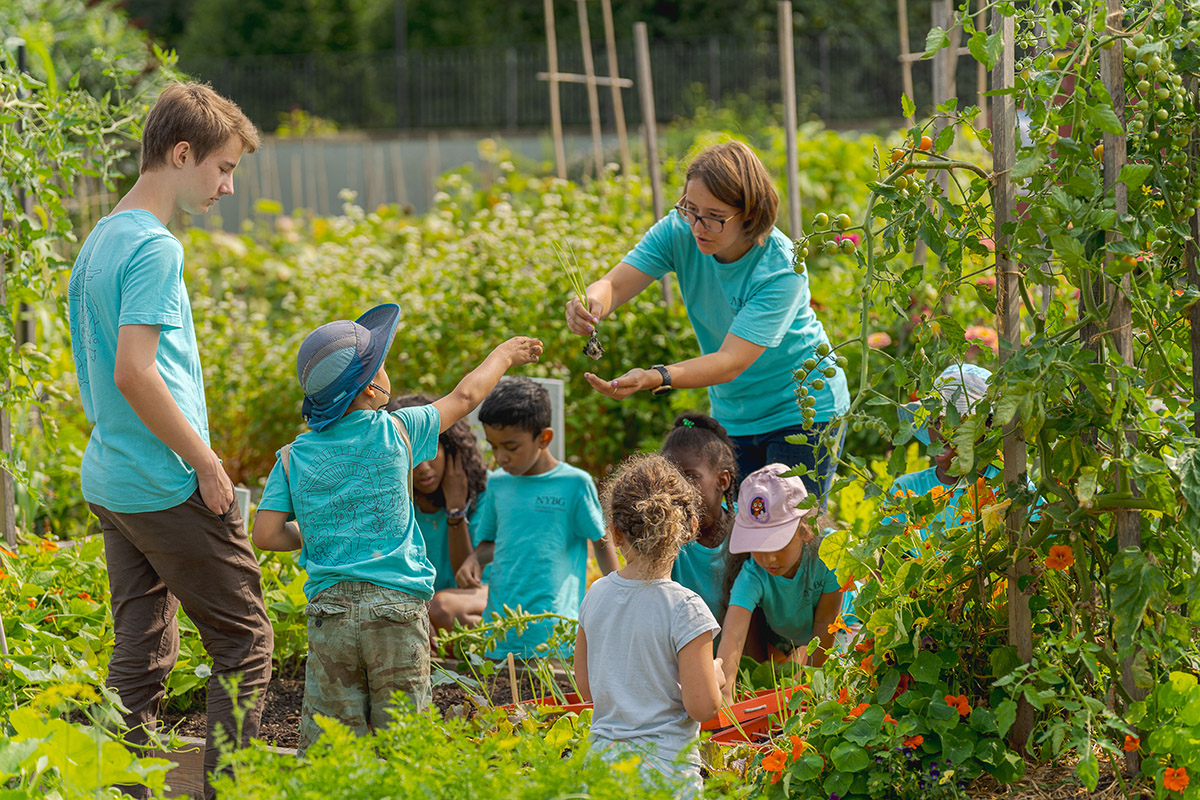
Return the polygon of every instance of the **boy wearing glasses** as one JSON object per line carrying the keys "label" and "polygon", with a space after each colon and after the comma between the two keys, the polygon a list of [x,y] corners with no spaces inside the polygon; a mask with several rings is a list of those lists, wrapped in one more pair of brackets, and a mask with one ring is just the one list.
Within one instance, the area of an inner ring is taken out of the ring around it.
{"label": "boy wearing glasses", "polygon": [[302,415],[311,429],[280,450],[259,504],[253,532],[254,544],[265,550],[300,550],[299,564],[308,572],[306,586],[309,648],[300,734],[301,753],[321,735],[315,715],[331,716],[361,736],[387,725],[392,695],[403,691],[419,710],[431,702],[428,604],[436,575],[416,523],[412,495],[412,465],[437,457],[438,436],[478,406],[508,368],[536,361],[543,348],[539,340],[517,336],[501,344],[449,394],[431,404],[385,412],[392,388],[383,364],[400,318],[400,306],[384,303],[354,321],[340,320],[321,326],[307,336],[298,352],[297,373],[304,395]]}

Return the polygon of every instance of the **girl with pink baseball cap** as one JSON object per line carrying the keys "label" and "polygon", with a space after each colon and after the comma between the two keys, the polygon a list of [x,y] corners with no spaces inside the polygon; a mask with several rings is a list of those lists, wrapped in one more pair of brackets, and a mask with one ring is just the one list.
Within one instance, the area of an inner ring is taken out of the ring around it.
{"label": "girl with pink baseball cap", "polygon": [[[753,657],[820,666],[834,643],[835,634],[829,630],[842,610],[843,594],[835,574],[817,557],[821,536],[815,528],[816,504],[811,501],[803,480],[798,477],[785,477],[788,467],[775,462],[747,475],[739,490],[737,511],[729,542],[730,554],[749,553],[749,558],[731,561],[730,568],[737,571],[730,593],[718,654],[727,678],[722,691],[726,702],[732,702],[737,669],[748,639],[755,610],[761,608],[766,625],[759,653],[750,653]],[[813,638],[819,639],[819,648],[810,656],[806,647]]]}

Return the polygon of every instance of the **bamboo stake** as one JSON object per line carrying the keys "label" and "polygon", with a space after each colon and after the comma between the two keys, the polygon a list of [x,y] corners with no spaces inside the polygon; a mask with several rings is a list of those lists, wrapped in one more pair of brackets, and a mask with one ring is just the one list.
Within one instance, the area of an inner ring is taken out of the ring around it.
{"label": "bamboo stake", "polygon": [[[985,65],[981,62],[976,62],[977,68],[977,105],[981,112],[980,119],[987,120],[987,98],[985,94],[987,90],[987,70]],[[977,25],[984,23],[988,0],[978,0],[977,7],[979,16]]]}
{"label": "bamboo stake", "polygon": [[553,0],[543,0],[547,42],[551,120],[552,134],[555,151],[557,175],[562,180],[567,178],[565,148],[563,136],[559,89],[557,76],[559,72],[553,4]]}
{"label": "bamboo stake", "polygon": [[[664,213],[664,203],[657,143],[656,115],[648,40],[647,25],[643,22],[638,22],[633,25],[637,66],[637,77],[645,137],[649,179],[651,184],[653,213],[656,220],[661,219]],[[669,273],[660,280],[663,303],[669,308],[673,305],[673,288]]]}
{"label": "bamboo stake", "polygon": [[[1189,310],[1190,332],[1192,363],[1192,376],[1194,407],[1193,429],[1196,435],[1200,437],[1200,302],[1195,302]],[[1197,246],[1200,241],[1200,211],[1196,211],[1190,219],[1191,239],[1185,244],[1184,257],[1189,285],[1200,291],[1200,251]],[[1200,163],[1200,145],[1194,137],[1191,143],[1191,155],[1189,163],[1194,164]],[[1188,78],[1188,92],[1195,98],[1197,94],[1198,83],[1195,78]]]}
{"label": "bamboo stake", "polygon": [[[1131,304],[1129,298],[1131,276],[1127,273],[1121,277],[1119,285],[1108,286],[1109,315],[1107,326],[1116,353],[1127,367],[1134,364]],[[1116,179],[1127,160],[1127,141],[1124,133],[1115,134],[1104,132],[1102,138],[1104,149],[1103,162],[1105,183],[1113,187],[1115,210],[1119,219],[1128,212],[1128,186]],[[1100,51],[1101,77],[1112,99],[1114,112],[1120,128],[1124,129],[1126,94],[1121,47]],[[1141,518],[1138,509],[1119,508],[1115,512],[1115,526],[1118,549],[1141,548]],[[1133,653],[1121,661],[1121,682],[1130,699],[1135,702],[1145,698],[1146,692],[1137,685],[1134,675],[1134,662],[1137,654]],[[1107,31],[1120,33],[1122,9],[1120,0],[1106,0]],[[1127,468],[1118,468],[1116,476],[1117,486],[1137,496],[1138,490]],[[1131,774],[1137,774],[1141,765],[1140,753],[1136,750],[1126,754],[1126,765]],[[1125,441],[1136,448],[1138,435],[1131,425],[1124,433]],[[1123,238],[1116,231],[1108,230],[1105,234],[1106,247]],[[1114,452],[1120,449],[1119,443],[1114,442]]]}
{"label": "bamboo stake", "polygon": [[509,652],[507,656],[507,666],[510,680],[511,698],[514,705],[519,704],[520,700],[519,686],[517,680],[514,657],[513,653]]}
{"label": "bamboo stake", "polygon": [[[909,45],[909,36],[907,16],[907,0],[897,0],[898,18],[898,33],[900,48],[900,61],[902,69],[902,88],[905,95],[915,103],[912,73],[912,63],[910,59],[911,53]],[[907,117],[907,123],[909,127],[915,125],[915,120],[911,117]]]}
{"label": "bamboo stake", "polygon": [[609,74],[613,81],[610,85],[623,175],[630,175],[632,166],[626,126],[626,122],[620,86],[616,82],[619,78],[619,69],[611,4],[611,0],[601,0]]}
{"label": "bamboo stake", "polygon": [[[1002,365],[1017,354],[1022,346],[1019,290],[1020,270],[1009,252],[1009,238],[1002,226],[1015,217],[1016,191],[1010,174],[1015,162],[1016,110],[1013,96],[1007,94],[995,98],[992,124],[993,168],[996,184],[995,191],[994,234],[997,276],[997,326],[1001,340],[1000,359]],[[1021,590],[1021,581],[1030,574],[1029,558],[1023,557],[1010,565],[1007,576],[1009,644],[1015,647],[1019,659],[1026,664],[1032,660],[1032,626],[1028,595]],[[1023,487],[1026,470],[1026,448],[1019,418],[1014,418],[1004,429],[1003,451],[1005,485],[1011,491]],[[997,9],[992,12],[991,25],[993,32],[1001,33],[1003,44],[1000,60],[992,71],[992,84],[995,89],[1008,89],[1015,85],[1014,37],[1015,29],[1014,20]],[[1023,697],[1018,700],[1017,718],[1010,731],[1010,745],[1020,753],[1024,753],[1033,725],[1033,709]],[[1025,509],[1014,502],[1006,513],[1006,527],[1011,547],[1018,547],[1027,538],[1025,526]]]}
{"label": "bamboo stake", "polygon": [[789,233],[792,239],[799,239],[803,234],[802,230],[797,143],[797,119],[795,75],[793,17],[791,0],[779,0],[778,11],[781,86],[783,92],[785,133],[787,190],[790,228]]}
{"label": "bamboo stake", "polygon": [[602,134],[599,107],[598,95],[587,11],[587,0],[577,0],[582,51],[587,90],[590,124],[593,143],[593,152],[596,179],[600,178],[603,172],[603,157]]}

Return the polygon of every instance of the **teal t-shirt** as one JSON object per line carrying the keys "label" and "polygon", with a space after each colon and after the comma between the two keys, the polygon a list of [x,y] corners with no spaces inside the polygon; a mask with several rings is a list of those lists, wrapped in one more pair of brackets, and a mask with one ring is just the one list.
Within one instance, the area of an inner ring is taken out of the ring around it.
{"label": "teal t-shirt", "polygon": [[156,325],[160,328],[156,367],[188,423],[207,444],[209,436],[202,372],[187,289],[183,277],[183,246],[157,218],[146,210],[128,210],[102,218],[85,241],[70,273],[68,296],[72,349],[80,395],[86,418],[94,425],[81,464],[81,487],[85,500],[119,513],[139,513],[163,510],[183,503],[197,488],[196,474],[187,463],[145,427],[117,387],[114,378],[118,332],[121,325]]}
{"label": "teal t-shirt", "polygon": [[[436,576],[433,588],[434,592],[456,587],[455,574],[450,556],[448,519],[445,508],[438,509],[431,513],[424,512],[414,504],[418,529],[423,541],[426,553],[436,572]],[[474,501],[474,507],[468,512],[468,531],[473,546],[477,546],[478,542],[475,525],[479,510],[482,506],[486,491]]]}
{"label": "teal t-shirt", "polygon": [[[408,593],[427,601],[432,597],[436,570],[427,556],[407,487],[410,457],[397,428],[387,411],[353,411],[321,431],[307,431],[291,444],[287,477],[278,458],[269,476],[258,508],[288,513],[297,520],[303,539],[299,563],[309,574],[303,591],[310,600],[324,589],[344,581],[361,581]],[[413,464],[436,457],[441,415],[433,405],[399,409],[392,413],[404,423],[413,448]]]}
{"label": "teal t-shirt", "polygon": [[[962,511],[959,507],[963,502],[971,483],[967,478],[957,479],[951,484],[943,484],[937,475],[937,468],[934,466],[920,471],[899,476],[894,482],[890,491],[893,496],[907,492],[916,497],[930,493],[936,487],[940,487],[947,493],[937,503],[945,503],[944,508],[932,518],[940,522],[944,531],[964,524],[960,518]],[[907,515],[903,512],[889,516],[884,520],[884,524],[896,522],[907,523]],[[999,474],[999,469],[990,465],[984,469],[984,477],[989,480]],[[926,526],[919,529],[921,540],[927,540],[929,533]]]}
{"label": "teal t-shirt", "polygon": [[727,550],[725,542],[712,549],[696,541],[691,541],[682,546],[672,569],[671,579],[699,595],[717,620],[722,619],[724,613],[723,590],[727,560]]}
{"label": "teal t-shirt", "polygon": [[[483,614],[484,623],[491,620],[493,613],[503,614],[503,607],[520,608],[529,613],[555,613],[575,620],[586,589],[587,542],[602,539],[605,531],[598,495],[591,477],[584,471],[562,462],[541,475],[516,476],[503,472],[493,473],[476,524],[478,542],[495,542],[487,605]],[[503,658],[510,652],[521,658],[543,657],[535,648],[548,640],[554,622],[545,621],[531,624],[521,636],[510,632],[488,657]]]}
{"label": "teal t-shirt", "polygon": [[[792,241],[777,229],[773,229],[763,245],[755,245],[740,259],[726,265],[700,252],[686,223],[673,211],[654,225],[623,261],[656,279],[674,271],[702,354],[717,352],[728,333],[768,349],[734,380],[708,389],[713,414],[732,435],[760,434],[803,423],[795,392],[793,373],[829,339],[810,305],[808,274],[796,274],[792,265],[794,248]],[[836,368],[834,377],[826,379],[822,390],[809,389],[815,400],[816,422],[826,422],[850,408],[845,373],[828,357],[820,363]]]}
{"label": "teal t-shirt", "polygon": [[769,574],[751,558],[746,560],[732,588],[729,604],[752,611],[761,606],[767,623],[776,634],[798,646],[806,644],[816,635],[813,625],[816,608],[822,595],[841,589],[835,574],[818,556],[819,542],[814,542],[804,548],[799,568],[791,579]]}

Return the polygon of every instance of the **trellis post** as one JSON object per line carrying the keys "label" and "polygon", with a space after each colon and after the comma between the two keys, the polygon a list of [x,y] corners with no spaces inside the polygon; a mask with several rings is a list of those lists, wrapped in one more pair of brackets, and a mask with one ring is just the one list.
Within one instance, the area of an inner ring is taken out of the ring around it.
{"label": "trellis post", "polygon": [[[1015,218],[1016,188],[1011,176],[1016,150],[1016,115],[1014,98],[1010,93],[994,97],[992,118],[993,172],[995,183],[994,234],[997,277],[997,326],[1001,343],[999,358],[1002,366],[1022,348],[1020,308],[1019,266],[1013,258],[1004,225]],[[1009,565],[1007,578],[1009,642],[1024,664],[1032,660],[1032,626],[1029,597],[1022,589],[1022,579],[1030,575],[1029,558],[1023,556]],[[1005,426],[1003,433],[1004,481],[1009,494],[1023,488],[1026,470],[1026,447],[1019,418],[1015,418]],[[999,61],[992,70],[993,89],[1009,89],[1015,85],[1015,20],[996,9],[991,13],[991,29],[1001,34],[1003,44]],[[1019,752],[1024,753],[1033,725],[1032,707],[1023,697],[1019,699],[1016,719],[1010,731],[1010,743]],[[1014,502],[1006,513],[1006,527],[1010,545],[1015,549],[1021,547],[1025,537],[1025,509]]]}
{"label": "trellis post", "polygon": [[799,239],[802,235],[797,142],[797,118],[795,75],[793,15],[791,0],[779,0],[778,12],[781,83],[784,105],[787,187],[790,229],[788,234],[794,239]]}
{"label": "trellis post", "polygon": [[[664,201],[661,180],[661,170],[658,155],[656,117],[648,40],[647,25],[643,22],[636,22],[633,27],[637,68],[637,82],[646,141],[646,150],[648,174],[651,185],[653,214],[656,220],[662,218],[664,213]],[[669,308],[673,303],[673,293],[671,279],[669,274],[660,279],[663,302]]]}
{"label": "trellis post", "polygon": [[548,60],[548,74],[550,97],[551,123],[556,162],[557,177],[564,180],[567,178],[565,148],[563,136],[559,88],[559,74],[553,0],[544,0],[544,13],[546,24],[546,29]]}
{"label": "trellis post", "polygon": [[577,0],[582,53],[586,83],[595,170],[595,177],[599,179],[603,171],[603,150],[598,95],[587,9],[587,0]]}
{"label": "trellis post", "polygon": [[[1125,366],[1134,364],[1131,303],[1129,297],[1131,285],[1130,273],[1126,272],[1117,284],[1108,284],[1107,295],[1109,313],[1107,325],[1115,353]],[[1112,187],[1116,214],[1119,219],[1128,213],[1128,187],[1118,179],[1120,171],[1127,161],[1127,140],[1124,133],[1106,132],[1102,134],[1104,178],[1105,184]],[[1126,91],[1121,46],[1100,51],[1101,78],[1113,103],[1113,110],[1123,132],[1126,111]],[[1118,550],[1141,547],[1141,518],[1138,509],[1115,509],[1115,526]],[[1146,693],[1136,685],[1133,668],[1135,653],[1121,661],[1121,682],[1131,702],[1143,699]],[[1106,0],[1107,31],[1120,32],[1122,9],[1120,0]],[[1121,467],[1116,474],[1117,485],[1136,494],[1136,488],[1128,469]],[[1140,757],[1136,751],[1126,754],[1126,765],[1134,775],[1140,768]],[[1123,238],[1115,230],[1105,231],[1106,252],[1111,253],[1111,245]],[[1137,432],[1131,425],[1124,433],[1125,443],[1136,448]],[[1119,453],[1123,445],[1119,439],[1113,442],[1113,453]]]}
{"label": "trellis post", "polygon": [[627,176],[631,174],[631,158],[627,135],[626,122],[621,91],[621,85],[617,82],[620,76],[611,3],[611,0],[601,0],[609,74],[613,81],[610,85],[616,127],[623,174]]}
{"label": "trellis post", "polygon": [[[1200,438],[1200,302],[1194,302],[1189,310],[1193,400],[1193,433]],[[1191,239],[1185,243],[1184,258],[1188,284],[1196,290],[1200,292],[1200,243],[1200,209],[1192,215],[1190,222]],[[1200,143],[1193,137],[1190,147],[1190,164],[1200,163]],[[1195,99],[1198,95],[1198,81],[1194,78],[1187,79],[1188,91]]]}

